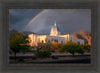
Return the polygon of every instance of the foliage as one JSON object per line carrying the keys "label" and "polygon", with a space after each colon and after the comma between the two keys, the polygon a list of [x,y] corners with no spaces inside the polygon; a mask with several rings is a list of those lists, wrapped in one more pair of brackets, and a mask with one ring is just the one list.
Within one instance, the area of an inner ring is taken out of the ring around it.
{"label": "foliage", "polygon": [[26,52],[29,50],[29,46],[27,46],[27,42],[28,44],[29,42],[27,39],[26,41],[27,37],[19,33],[13,33],[15,34],[10,34],[9,42],[10,44],[10,49],[13,53],[14,51],[15,57],[16,60],[16,53],[21,52],[25,53]]}
{"label": "foliage", "polygon": [[84,52],[84,50],[80,48],[77,48],[76,52],[80,54],[83,54]]}
{"label": "foliage", "polygon": [[30,51],[29,47],[31,47],[27,45],[22,45],[21,48],[20,52],[21,51],[24,55],[26,52],[30,52]]}
{"label": "foliage", "polygon": [[54,49],[58,49],[60,46],[61,45],[57,42],[53,42],[52,45],[53,48],[54,46]]}
{"label": "foliage", "polygon": [[77,43],[70,41],[66,41],[66,44],[69,45],[75,45]]}
{"label": "foliage", "polygon": [[44,45],[40,44],[42,45],[36,46],[38,52],[42,50],[44,50]]}
{"label": "foliage", "polygon": [[61,46],[62,47],[58,49],[58,52],[63,53],[67,53],[68,51],[68,49],[70,46],[66,44],[64,44]]}
{"label": "foliage", "polygon": [[80,44],[76,44],[76,52],[80,54],[83,54],[84,52],[83,48]]}
{"label": "foliage", "polygon": [[62,45],[60,49],[57,50],[61,53],[71,53],[74,57],[75,53],[78,53],[83,54],[84,52],[81,45],[80,44],[76,44],[72,42],[67,42],[67,43]]}
{"label": "foliage", "polygon": [[35,53],[36,56],[40,58],[47,58],[51,56],[51,53],[49,51],[45,50],[44,51],[40,51]]}
{"label": "foliage", "polygon": [[70,53],[74,55],[76,51],[75,50],[75,45],[69,44],[63,44],[59,50],[60,53]]}
{"label": "foliage", "polygon": [[44,47],[44,50],[47,50],[51,52],[54,51],[54,47],[50,44],[46,43]]}
{"label": "foliage", "polygon": [[82,44],[83,49],[88,52],[90,52],[90,45],[86,44],[84,44],[83,46]]}
{"label": "foliage", "polygon": [[37,51],[47,50],[51,52],[54,51],[54,48],[51,44],[45,43],[45,45],[40,45],[36,47],[37,49]]}

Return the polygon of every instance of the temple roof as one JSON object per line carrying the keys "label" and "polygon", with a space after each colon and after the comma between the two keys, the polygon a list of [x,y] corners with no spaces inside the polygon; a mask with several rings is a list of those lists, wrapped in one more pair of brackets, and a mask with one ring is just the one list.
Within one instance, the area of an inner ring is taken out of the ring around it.
{"label": "temple roof", "polygon": [[51,29],[50,35],[52,36],[55,36],[60,35],[59,29],[56,24],[56,21],[54,25]]}
{"label": "temple roof", "polygon": [[60,31],[57,25],[56,24],[56,20],[55,23],[53,27],[51,29],[52,31],[56,31],[60,32]]}

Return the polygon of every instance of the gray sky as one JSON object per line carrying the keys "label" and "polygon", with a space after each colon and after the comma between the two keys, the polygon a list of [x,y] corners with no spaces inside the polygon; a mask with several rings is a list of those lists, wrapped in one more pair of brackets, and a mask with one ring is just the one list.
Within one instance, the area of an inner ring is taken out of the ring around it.
{"label": "gray sky", "polygon": [[71,33],[82,30],[89,32],[91,31],[91,10],[89,9],[9,9],[9,27],[10,31],[12,29],[14,29],[20,32],[25,31],[29,31],[37,33],[45,33],[49,34],[50,33],[50,29],[51,29],[55,22],[56,20],[56,23],[59,28],[61,33]]}

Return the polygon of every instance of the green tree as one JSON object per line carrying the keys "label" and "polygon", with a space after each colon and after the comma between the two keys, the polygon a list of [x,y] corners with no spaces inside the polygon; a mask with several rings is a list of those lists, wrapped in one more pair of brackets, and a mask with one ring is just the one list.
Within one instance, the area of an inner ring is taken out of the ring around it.
{"label": "green tree", "polygon": [[70,44],[68,50],[66,50],[74,56],[76,51],[76,44]]}
{"label": "green tree", "polygon": [[83,54],[84,52],[83,47],[79,44],[77,44],[76,47],[76,52],[80,54]]}
{"label": "green tree", "polygon": [[46,43],[44,46],[44,50],[49,50],[47,51],[53,52],[54,50],[54,46],[53,48],[52,44],[50,44]]}
{"label": "green tree", "polygon": [[71,53],[74,57],[76,50],[75,45],[69,44],[63,44],[61,48],[59,50],[60,53]]}
{"label": "green tree", "polygon": [[60,48],[59,47],[58,52],[63,53],[68,53],[68,50],[70,46],[66,44],[62,44]]}
{"label": "green tree", "polygon": [[31,46],[26,45],[22,45],[19,47],[21,47],[20,51],[24,54],[27,52],[31,52],[30,51],[29,47]]}
{"label": "green tree", "polygon": [[29,50],[29,46],[27,46],[29,42],[27,39],[26,41],[27,37],[19,33],[13,33],[15,34],[10,34],[10,39],[9,37],[10,42],[9,40],[10,47],[10,51],[11,49],[13,53],[14,51],[14,56],[16,61],[16,53],[21,52],[25,53],[26,52]]}
{"label": "green tree", "polygon": [[68,42],[65,44],[63,44],[59,50],[60,53],[71,53],[74,57],[75,53],[78,53],[83,54],[84,52],[81,45],[79,44],[77,44],[73,42]]}
{"label": "green tree", "polygon": [[88,52],[90,52],[90,45],[86,44],[84,44],[83,46],[82,44],[83,49]]}

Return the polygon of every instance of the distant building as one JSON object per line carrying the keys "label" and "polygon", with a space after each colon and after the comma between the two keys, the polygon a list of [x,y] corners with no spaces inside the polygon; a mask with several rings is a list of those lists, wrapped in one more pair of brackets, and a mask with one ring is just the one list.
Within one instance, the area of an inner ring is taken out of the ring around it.
{"label": "distant building", "polygon": [[80,44],[84,44],[84,40],[80,39],[76,39],[72,36],[74,35],[69,34],[61,35],[59,29],[56,24],[56,21],[54,25],[51,29],[50,34],[51,35],[41,35],[33,34],[29,34],[28,36],[30,39],[30,45],[33,46],[38,46],[39,43],[46,43],[57,42],[61,44],[66,43],[66,41],[70,41],[74,42],[78,44],[79,43]]}

